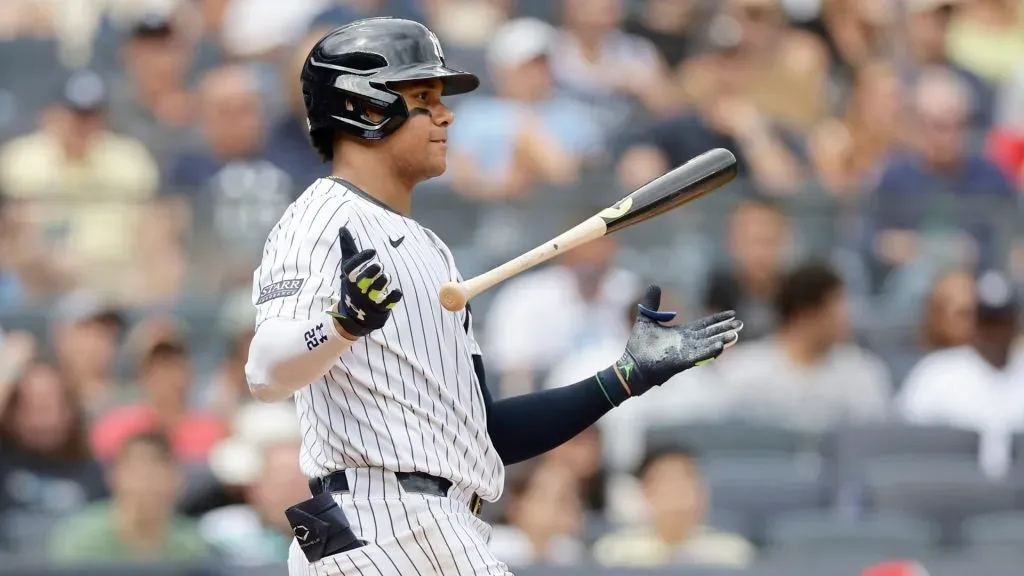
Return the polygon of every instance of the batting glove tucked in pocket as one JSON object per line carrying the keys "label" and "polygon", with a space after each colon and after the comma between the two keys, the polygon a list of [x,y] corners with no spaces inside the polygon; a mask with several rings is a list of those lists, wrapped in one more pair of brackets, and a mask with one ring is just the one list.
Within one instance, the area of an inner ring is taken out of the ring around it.
{"label": "batting glove tucked in pocket", "polygon": [[390,316],[392,310],[402,298],[402,291],[390,288],[391,278],[383,269],[374,249],[358,251],[353,237],[346,227],[339,230],[339,240],[342,252],[340,299],[336,311],[327,312],[336,319],[343,330],[351,336],[361,337],[384,326]]}

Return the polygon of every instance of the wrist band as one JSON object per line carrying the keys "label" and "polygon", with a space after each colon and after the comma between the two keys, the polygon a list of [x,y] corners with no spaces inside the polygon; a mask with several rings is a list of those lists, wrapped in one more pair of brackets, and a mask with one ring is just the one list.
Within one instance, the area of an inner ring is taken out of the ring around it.
{"label": "wrist band", "polygon": [[620,370],[617,364],[613,365],[613,369],[621,384],[624,388],[630,398],[633,394],[632,391],[623,375]]}
{"label": "wrist band", "polygon": [[605,397],[613,407],[618,407],[612,400],[610,396],[606,390],[601,380],[599,373],[595,374],[595,379]]}

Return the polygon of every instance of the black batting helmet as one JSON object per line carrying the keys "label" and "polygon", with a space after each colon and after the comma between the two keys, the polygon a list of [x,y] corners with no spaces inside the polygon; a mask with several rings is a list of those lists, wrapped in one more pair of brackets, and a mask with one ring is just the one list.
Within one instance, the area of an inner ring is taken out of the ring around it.
{"label": "black batting helmet", "polygon": [[[444,95],[462,94],[476,89],[480,81],[475,75],[447,67],[439,41],[431,31],[418,22],[392,18],[370,18],[354,22],[331,31],[315,45],[307,57],[301,75],[301,84],[310,132],[315,145],[325,157],[330,158],[329,144],[317,135],[338,131],[365,140],[379,140],[394,132],[408,117],[409,112],[402,97],[389,86],[395,82],[438,78],[444,83]],[[365,112],[368,106],[384,116],[379,122],[372,121]]]}

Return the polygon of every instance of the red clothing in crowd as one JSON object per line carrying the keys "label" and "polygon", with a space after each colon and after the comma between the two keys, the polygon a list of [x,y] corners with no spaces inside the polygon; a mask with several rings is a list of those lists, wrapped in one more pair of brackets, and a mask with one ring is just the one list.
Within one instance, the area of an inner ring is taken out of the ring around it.
{"label": "red clothing in crowd", "polygon": [[[136,434],[158,430],[156,414],[152,408],[144,405],[136,405],[116,409],[101,417],[92,428],[90,438],[94,455],[101,461],[108,461],[115,457],[125,440]],[[218,418],[207,414],[190,412],[180,419],[171,430],[166,431],[176,456],[184,462],[196,462],[205,460],[212,446],[226,436],[227,430]]]}

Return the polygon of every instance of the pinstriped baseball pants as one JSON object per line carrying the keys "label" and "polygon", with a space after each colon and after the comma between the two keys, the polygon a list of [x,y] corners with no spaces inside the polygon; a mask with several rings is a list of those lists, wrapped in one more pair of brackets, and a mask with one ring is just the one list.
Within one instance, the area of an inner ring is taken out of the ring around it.
{"label": "pinstriped baseball pants", "polygon": [[489,525],[470,512],[467,498],[429,496],[404,492],[392,474],[382,470],[363,469],[347,471],[352,492],[333,495],[346,514],[354,532],[362,539],[368,542],[366,546],[324,558],[315,563],[309,563],[294,539],[289,552],[289,576],[512,576],[504,563],[494,558],[487,546],[491,530]]}

